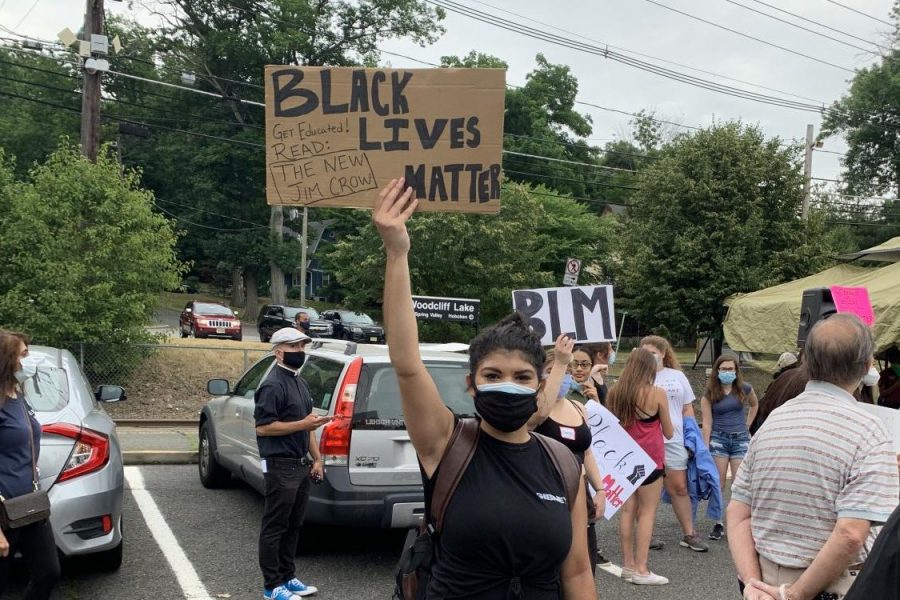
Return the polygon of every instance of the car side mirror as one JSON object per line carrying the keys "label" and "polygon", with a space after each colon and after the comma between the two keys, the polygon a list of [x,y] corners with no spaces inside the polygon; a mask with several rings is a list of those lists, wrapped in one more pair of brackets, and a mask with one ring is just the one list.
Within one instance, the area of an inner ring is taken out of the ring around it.
{"label": "car side mirror", "polygon": [[238,316],[239,315],[239,311],[235,310],[233,312],[234,316]]}
{"label": "car side mirror", "polygon": [[230,386],[228,380],[224,379],[210,379],[207,384],[207,389],[208,393],[214,396],[224,396],[230,394]]}
{"label": "car side mirror", "polygon": [[98,402],[109,403],[113,403],[123,401],[127,399],[126,393],[123,387],[116,385],[99,385],[95,392],[95,397]]}
{"label": "car side mirror", "polygon": [[187,313],[191,313],[192,311],[192,309],[191,308],[187,308],[183,311]]}

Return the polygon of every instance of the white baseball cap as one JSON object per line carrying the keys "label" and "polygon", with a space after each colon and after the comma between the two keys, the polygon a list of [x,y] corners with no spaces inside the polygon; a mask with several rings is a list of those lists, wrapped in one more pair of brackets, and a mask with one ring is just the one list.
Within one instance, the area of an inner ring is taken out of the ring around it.
{"label": "white baseball cap", "polygon": [[281,344],[293,344],[299,342],[307,342],[311,340],[311,338],[294,327],[285,327],[278,330],[271,336],[270,341],[273,347],[273,348]]}

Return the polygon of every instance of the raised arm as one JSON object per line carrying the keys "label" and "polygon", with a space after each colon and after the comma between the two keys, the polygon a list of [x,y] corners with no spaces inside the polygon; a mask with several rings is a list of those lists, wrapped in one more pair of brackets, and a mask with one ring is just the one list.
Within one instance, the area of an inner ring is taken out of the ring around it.
{"label": "raised arm", "polygon": [[556,340],[553,364],[549,375],[545,381],[538,397],[538,411],[528,420],[528,428],[532,430],[537,427],[547,419],[553,408],[563,397],[560,393],[561,384],[572,358],[572,351],[574,347],[574,341],[564,335],[560,335]]}
{"label": "raised arm", "polygon": [[406,223],[417,207],[418,202],[413,196],[414,188],[404,189],[405,180],[393,179],[379,194],[373,216],[375,224],[384,243],[386,254],[385,286],[383,310],[386,335],[390,358],[398,379],[406,428],[426,474],[430,477],[437,467],[452,432],[454,421],[451,411],[444,405],[434,382],[424,365],[419,350],[417,325],[413,308],[408,259],[410,244]]}

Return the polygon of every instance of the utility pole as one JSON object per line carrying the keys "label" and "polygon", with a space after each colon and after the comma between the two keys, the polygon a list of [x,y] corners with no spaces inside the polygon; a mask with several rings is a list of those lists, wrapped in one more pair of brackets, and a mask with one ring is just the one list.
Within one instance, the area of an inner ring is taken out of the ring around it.
{"label": "utility pole", "polygon": [[814,128],[813,124],[807,124],[804,163],[804,180],[802,210],[801,215],[803,220],[807,222],[809,215],[810,192],[811,184],[812,162],[814,143]]}
{"label": "utility pole", "polygon": [[[270,293],[272,304],[286,304],[286,289],[284,273],[274,260],[270,260]],[[284,219],[283,206],[277,205],[271,207],[270,218],[270,223],[272,235],[279,240],[283,239],[283,221]]]}
{"label": "utility pole", "polygon": [[[90,71],[85,69],[83,75],[83,85],[81,119],[81,142],[82,152],[90,161],[95,162],[99,151],[101,82],[102,72],[96,70]],[[102,34],[104,26],[104,0],[86,0],[86,8],[84,26],[84,39],[90,45],[92,34]]]}
{"label": "utility pole", "polygon": [[307,267],[308,237],[308,207],[304,205],[303,210],[301,249],[301,306],[306,306],[306,289]]}

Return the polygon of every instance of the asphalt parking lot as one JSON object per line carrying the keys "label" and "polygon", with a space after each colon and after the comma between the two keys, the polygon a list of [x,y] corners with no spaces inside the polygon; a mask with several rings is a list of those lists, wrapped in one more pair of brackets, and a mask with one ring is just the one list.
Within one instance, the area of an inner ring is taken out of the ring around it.
{"label": "asphalt parking lot", "polygon": [[[263,498],[239,482],[224,490],[207,490],[200,485],[194,465],[127,467],[128,487],[125,498],[124,523],[126,538],[125,560],[119,572],[110,575],[91,571],[89,561],[76,561],[66,565],[63,580],[53,596],[54,600],[84,600],[98,598],[127,598],[131,600],[210,599],[257,600],[262,597],[256,543]],[[330,530],[316,528],[310,532],[317,545],[315,552],[298,556],[298,573],[303,580],[320,588],[318,597],[345,600],[390,599],[392,591],[392,574],[403,540],[400,532]],[[666,542],[665,550],[651,552],[651,569],[670,578],[673,584],[656,588],[632,586],[605,572],[598,570],[597,583],[601,598],[670,600],[739,598],[726,541],[712,542],[709,554],[700,554],[678,547],[678,530],[670,508],[663,506],[658,516],[657,536]],[[600,530],[600,545],[617,564],[619,552],[613,523],[602,523]],[[22,580],[13,582],[8,598],[22,597]],[[703,520],[699,526],[702,532],[708,531],[709,522]]]}

